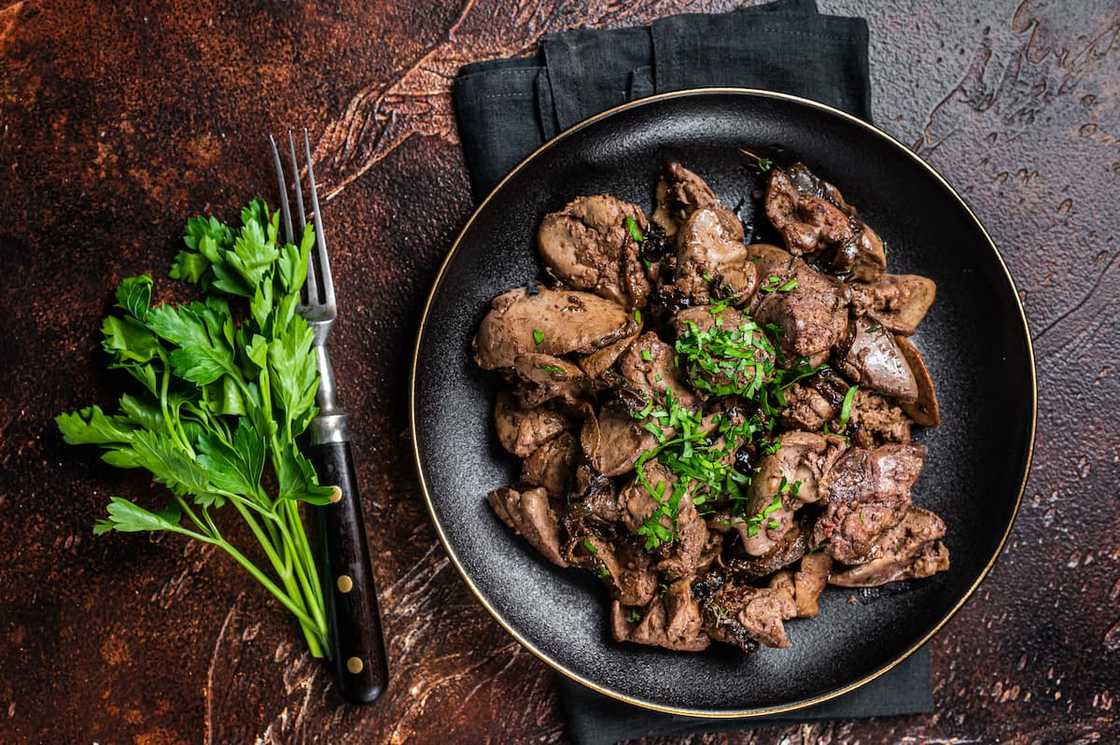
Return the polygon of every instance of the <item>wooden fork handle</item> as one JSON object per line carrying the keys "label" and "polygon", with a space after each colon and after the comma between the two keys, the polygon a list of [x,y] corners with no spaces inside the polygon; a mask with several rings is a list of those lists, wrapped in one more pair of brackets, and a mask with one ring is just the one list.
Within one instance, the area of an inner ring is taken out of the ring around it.
{"label": "wooden fork handle", "polygon": [[370,704],[383,693],[388,683],[388,668],[374,581],[371,569],[350,442],[327,442],[311,446],[321,483],[337,485],[341,491],[341,500],[317,509],[325,558],[323,562],[324,585],[330,622],[333,657],[332,662],[338,687],[346,701],[357,704]]}

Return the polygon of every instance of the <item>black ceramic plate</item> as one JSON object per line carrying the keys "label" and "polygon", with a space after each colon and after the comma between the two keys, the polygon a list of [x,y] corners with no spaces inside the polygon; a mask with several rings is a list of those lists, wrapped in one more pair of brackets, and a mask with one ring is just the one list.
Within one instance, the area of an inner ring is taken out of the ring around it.
{"label": "black ceramic plate", "polygon": [[[851,690],[893,667],[931,637],[966,600],[993,564],[1010,529],[1025,485],[1033,441],[1036,399],[1032,352],[1022,307],[1003,260],[975,216],[941,177],[897,141],[851,116],[805,100],[761,91],[715,89],[664,95],[629,104],[584,122],[541,148],[510,174],[474,213],[441,268],[425,310],[413,363],[411,421],[418,471],[434,522],[450,557],[480,601],[512,635],[551,666],[598,691],[648,708],[700,716],[751,716],[799,708]],[[803,161],[838,188],[889,244],[889,271],[929,276],[938,283],[937,301],[914,338],[930,366],[940,398],[943,425],[916,435],[929,447],[929,458],[915,489],[915,503],[936,510],[947,522],[952,569],[897,593],[863,594],[849,605],[850,590],[828,589],[819,618],[787,622],[791,647],[746,656],[726,644],[714,644],[702,654],[677,653],[611,641],[608,629],[608,597],[592,575],[550,565],[495,518],[484,499],[489,490],[517,480],[518,466],[497,444],[491,415],[497,384],[470,362],[470,341],[493,295],[542,276],[533,240],[542,216],[576,196],[607,192],[651,209],[653,186],[666,160],[677,159],[706,178],[727,206],[738,205],[746,225],[755,220],[750,194],[759,185],[739,147]]]}

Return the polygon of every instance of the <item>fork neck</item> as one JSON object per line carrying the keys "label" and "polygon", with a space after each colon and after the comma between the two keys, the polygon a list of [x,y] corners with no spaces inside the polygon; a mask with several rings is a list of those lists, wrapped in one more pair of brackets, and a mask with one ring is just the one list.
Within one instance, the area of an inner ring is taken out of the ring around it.
{"label": "fork neck", "polygon": [[340,407],[336,399],[335,377],[326,346],[317,340],[314,348],[318,367],[320,372],[320,383],[316,396],[316,402],[320,411],[310,424],[310,439],[313,444],[348,442],[350,438],[347,413]]}
{"label": "fork neck", "polygon": [[316,397],[316,402],[320,412],[320,416],[330,414],[343,413],[337,402],[337,396],[334,372],[326,346],[324,338],[320,344],[318,338],[314,347],[317,365],[320,375],[320,382]]}

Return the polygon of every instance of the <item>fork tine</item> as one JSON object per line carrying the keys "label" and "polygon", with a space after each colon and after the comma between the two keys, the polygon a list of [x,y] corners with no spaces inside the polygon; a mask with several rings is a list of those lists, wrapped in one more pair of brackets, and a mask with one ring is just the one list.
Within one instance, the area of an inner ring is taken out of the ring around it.
{"label": "fork tine", "polygon": [[316,250],[318,254],[321,273],[320,277],[324,292],[325,303],[329,306],[335,305],[335,295],[326,242],[312,161],[307,129],[305,127],[303,133],[305,155],[310,186],[310,195],[313,220],[316,238]]}
{"label": "fork tine", "polygon": [[305,229],[306,221],[299,166],[294,141],[291,130],[289,130],[288,135],[291,165],[294,171],[293,176],[297,188],[295,191],[300,234]]}
{"label": "fork tine", "polygon": [[[299,227],[299,237],[301,241],[306,227],[306,218],[302,193],[302,185],[299,173],[300,171],[293,137],[290,129],[288,135],[291,163],[295,185],[296,202]],[[308,259],[308,268],[306,282],[308,305],[317,305],[320,301],[316,265],[313,255]]]}
{"label": "fork tine", "polygon": [[282,164],[274,137],[270,133],[269,138],[271,146],[278,185],[279,196],[283,225],[285,232],[284,240],[290,243],[294,242],[292,229],[291,214],[288,201],[287,190]]}

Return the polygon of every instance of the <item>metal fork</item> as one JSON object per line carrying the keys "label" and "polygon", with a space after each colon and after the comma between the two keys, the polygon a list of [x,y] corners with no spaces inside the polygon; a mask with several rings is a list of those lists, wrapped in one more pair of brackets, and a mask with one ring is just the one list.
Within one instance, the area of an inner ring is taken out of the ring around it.
{"label": "metal fork", "polygon": [[[341,695],[353,703],[370,703],[381,695],[388,683],[388,671],[375,588],[369,558],[347,422],[347,413],[339,406],[333,370],[327,348],[330,329],[337,316],[336,299],[306,128],[303,141],[315,242],[298,311],[313,329],[315,352],[321,379],[317,395],[318,414],[310,424],[311,454],[323,484],[337,484],[342,495],[335,503],[315,509],[325,560],[320,562],[328,591],[326,603],[331,625],[332,662]],[[298,226],[293,224],[283,163],[274,137],[269,137],[276,171],[285,241],[298,245],[306,227],[303,191],[294,138],[289,130],[288,143]]]}

